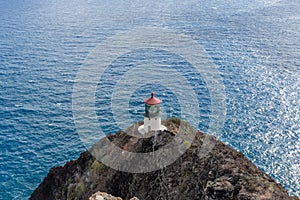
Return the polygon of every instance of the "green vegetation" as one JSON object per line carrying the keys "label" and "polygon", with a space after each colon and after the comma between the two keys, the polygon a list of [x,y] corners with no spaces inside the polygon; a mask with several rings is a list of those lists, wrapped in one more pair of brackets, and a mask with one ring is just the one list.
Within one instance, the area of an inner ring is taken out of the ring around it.
{"label": "green vegetation", "polygon": [[74,198],[74,193],[76,186],[75,184],[70,184],[68,187],[67,199],[70,200]]}
{"label": "green vegetation", "polygon": [[94,174],[100,174],[107,171],[108,169],[109,168],[105,165],[101,163],[96,160],[92,163],[91,167],[93,175]]}
{"label": "green vegetation", "polygon": [[182,143],[183,147],[187,149],[191,147],[191,142],[187,141],[185,141]]}
{"label": "green vegetation", "polygon": [[170,119],[172,123],[173,122],[175,124],[180,125],[181,121],[180,119],[176,117],[173,117]]}
{"label": "green vegetation", "polygon": [[80,181],[77,185],[75,191],[75,198],[78,199],[82,199],[82,197],[85,193],[86,189],[86,187],[83,181]]}
{"label": "green vegetation", "polygon": [[67,199],[70,200],[77,200],[82,199],[82,198],[86,191],[86,187],[84,182],[81,178],[77,183],[73,183],[68,186],[67,191],[68,189],[67,195]]}

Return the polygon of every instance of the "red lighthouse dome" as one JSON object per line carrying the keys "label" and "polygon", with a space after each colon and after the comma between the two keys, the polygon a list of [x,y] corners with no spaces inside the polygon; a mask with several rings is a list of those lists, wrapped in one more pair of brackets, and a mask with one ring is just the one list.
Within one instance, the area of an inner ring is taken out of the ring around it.
{"label": "red lighthouse dome", "polygon": [[161,100],[155,97],[154,96],[154,92],[152,92],[151,95],[151,97],[145,100],[144,103],[148,105],[156,105],[161,103]]}

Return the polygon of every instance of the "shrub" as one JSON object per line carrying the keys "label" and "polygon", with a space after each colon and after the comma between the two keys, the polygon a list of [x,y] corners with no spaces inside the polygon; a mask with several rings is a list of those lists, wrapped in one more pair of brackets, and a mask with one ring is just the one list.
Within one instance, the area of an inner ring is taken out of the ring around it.
{"label": "shrub", "polygon": [[180,119],[176,117],[172,117],[171,120],[171,122],[176,123],[174,124],[180,125],[181,121]]}
{"label": "shrub", "polygon": [[94,174],[100,174],[107,171],[108,169],[108,167],[101,163],[96,160],[92,163],[91,167],[93,175]]}

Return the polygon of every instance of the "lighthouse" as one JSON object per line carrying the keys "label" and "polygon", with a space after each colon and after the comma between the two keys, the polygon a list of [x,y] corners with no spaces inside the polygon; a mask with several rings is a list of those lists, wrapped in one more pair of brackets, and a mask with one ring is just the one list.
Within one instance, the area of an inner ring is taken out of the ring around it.
{"label": "lighthouse", "polygon": [[154,92],[152,92],[151,95],[152,96],[144,101],[145,105],[144,122],[144,124],[139,127],[138,130],[140,133],[144,134],[148,132],[153,131],[166,130],[166,127],[162,125],[161,124],[161,116],[162,114],[160,110],[160,106],[161,100],[155,97],[154,96]]}

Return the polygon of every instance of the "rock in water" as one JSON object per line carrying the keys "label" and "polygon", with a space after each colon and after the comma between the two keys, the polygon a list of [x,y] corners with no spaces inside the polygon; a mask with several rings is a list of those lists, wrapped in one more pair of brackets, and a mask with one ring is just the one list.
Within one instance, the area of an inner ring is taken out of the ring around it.
{"label": "rock in water", "polygon": [[[31,200],[52,200],[56,199],[63,200],[82,200],[80,199],[88,200],[95,192],[100,191],[105,192],[123,199],[129,199],[135,196],[141,200],[164,199],[173,199],[184,200],[188,199],[211,200],[253,200],[261,199],[284,200],[299,200],[299,198],[289,196],[286,190],[282,186],[260,170],[241,153],[222,143],[213,137],[209,137],[210,141],[214,143],[214,147],[210,150],[206,148],[203,142],[206,135],[198,131],[192,143],[182,141],[183,145],[189,148],[180,158],[170,165],[159,170],[146,173],[128,173],[115,170],[106,166],[97,160],[87,151],[81,154],[77,160],[67,162],[64,167],[56,167],[52,168],[47,176],[30,197]],[[140,138],[122,132],[107,137],[113,142],[121,148],[134,152],[147,152],[156,150],[165,145],[182,133],[180,131],[180,120],[176,119],[171,119],[164,122],[169,131],[159,133],[156,137]],[[196,131],[189,126],[184,134],[189,134],[189,131]],[[134,126],[126,130],[135,133]],[[207,151],[205,156],[199,157],[199,153]],[[97,147],[96,143],[93,148]],[[186,127],[188,123],[184,123]]]}

